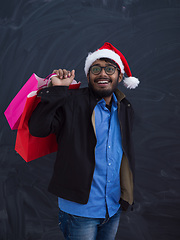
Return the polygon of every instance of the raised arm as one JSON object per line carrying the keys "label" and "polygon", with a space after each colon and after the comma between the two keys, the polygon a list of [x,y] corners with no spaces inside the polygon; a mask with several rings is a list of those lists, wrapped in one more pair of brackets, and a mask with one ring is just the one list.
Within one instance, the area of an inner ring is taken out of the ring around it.
{"label": "raised arm", "polygon": [[57,76],[53,76],[51,80],[51,86],[53,86],[54,87],[50,87],[40,90],[37,97],[41,97],[41,101],[36,108],[32,114],[32,115],[29,121],[29,130],[32,135],[38,137],[45,137],[49,135],[51,133],[55,133],[59,131],[62,126],[64,120],[62,107],[66,102],[69,94],[68,93],[68,87],[74,79],[75,75],[75,71],[73,69],[71,72],[64,69],[58,69],[60,70],[55,70],[52,72],[57,74]]}

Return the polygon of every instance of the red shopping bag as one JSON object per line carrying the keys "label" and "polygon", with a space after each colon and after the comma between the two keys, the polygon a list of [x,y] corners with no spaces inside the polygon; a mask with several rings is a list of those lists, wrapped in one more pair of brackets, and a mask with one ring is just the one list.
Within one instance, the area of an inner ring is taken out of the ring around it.
{"label": "red shopping bag", "polygon": [[[32,92],[27,98],[25,105],[20,122],[17,133],[15,147],[16,152],[27,162],[31,161],[38,158],[57,151],[58,146],[56,141],[56,137],[54,134],[50,134],[49,136],[41,138],[32,136],[29,131],[28,122],[33,111],[36,107],[37,105],[40,101],[40,97],[37,97],[36,92]],[[34,96],[32,95],[35,94]]]}
{"label": "red shopping bag", "polygon": [[7,108],[4,113],[7,120],[12,130],[13,130],[17,129],[19,124],[22,113],[25,105],[27,96],[30,92],[35,91],[39,89],[47,86],[50,80],[48,79],[55,74],[51,74],[44,79],[39,77],[38,77],[34,72],[25,84],[16,95]]}

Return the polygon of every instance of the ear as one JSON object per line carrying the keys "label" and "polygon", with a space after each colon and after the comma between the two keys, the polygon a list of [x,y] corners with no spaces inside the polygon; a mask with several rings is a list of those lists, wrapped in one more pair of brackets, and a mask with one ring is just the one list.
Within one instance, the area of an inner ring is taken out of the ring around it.
{"label": "ear", "polygon": [[118,82],[120,83],[122,81],[123,77],[123,73],[120,73],[119,76]]}

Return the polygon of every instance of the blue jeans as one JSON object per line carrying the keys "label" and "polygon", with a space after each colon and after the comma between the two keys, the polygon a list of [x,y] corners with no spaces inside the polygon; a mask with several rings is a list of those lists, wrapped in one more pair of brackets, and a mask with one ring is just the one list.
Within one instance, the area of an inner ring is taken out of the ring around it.
{"label": "blue jeans", "polygon": [[94,218],[80,217],[69,214],[64,212],[60,210],[59,213],[59,226],[64,235],[65,239],[68,240],[114,240],[118,229],[119,222],[121,210],[120,208],[117,213],[113,216],[111,218],[107,217],[103,219],[101,218]]}

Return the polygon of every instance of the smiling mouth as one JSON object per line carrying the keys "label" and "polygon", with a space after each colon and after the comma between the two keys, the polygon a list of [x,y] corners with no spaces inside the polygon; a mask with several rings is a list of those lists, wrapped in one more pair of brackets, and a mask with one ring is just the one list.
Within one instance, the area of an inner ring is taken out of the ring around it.
{"label": "smiling mouth", "polygon": [[108,81],[101,81],[103,80],[96,82],[99,84],[108,84],[110,82]]}
{"label": "smiling mouth", "polygon": [[97,79],[95,82],[99,84],[107,84],[111,82],[109,79]]}

